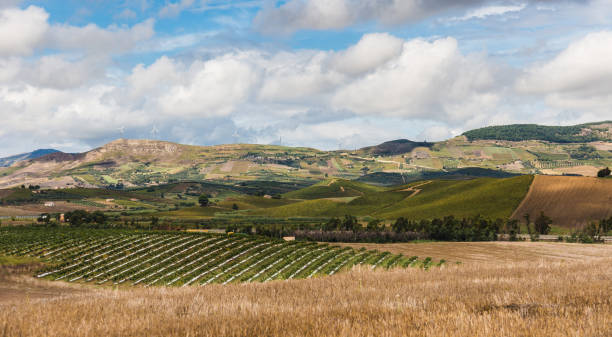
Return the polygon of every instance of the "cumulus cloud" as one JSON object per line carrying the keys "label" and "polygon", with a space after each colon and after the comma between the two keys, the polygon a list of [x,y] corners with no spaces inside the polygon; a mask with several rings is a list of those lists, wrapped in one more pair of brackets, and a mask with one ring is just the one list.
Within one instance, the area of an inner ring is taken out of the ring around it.
{"label": "cumulus cloud", "polygon": [[345,73],[354,75],[366,72],[376,68],[394,58],[398,57],[402,51],[404,40],[385,33],[366,34],[356,45],[350,47],[346,50],[339,53],[333,61],[336,68],[340,71]]}
{"label": "cumulus cloud", "polygon": [[49,15],[44,9],[34,6],[30,6],[25,9],[12,8],[0,9],[0,56],[26,56],[32,54],[35,49],[42,43],[49,28],[48,19]]}
{"label": "cumulus cloud", "polygon": [[112,25],[106,28],[102,28],[94,24],[89,24],[83,27],[67,25],[55,25],[50,28],[48,46],[65,50],[70,49],[76,49],[99,53],[123,52],[131,50],[139,42],[150,39],[154,34],[154,19],[149,19],[129,27],[120,27]]}
{"label": "cumulus cloud", "polygon": [[80,50],[90,53],[106,54],[130,51],[137,43],[150,39],[154,34],[154,20],[150,19],[129,27],[121,27],[114,25],[104,28],[91,24],[82,27],[63,24],[48,24],[49,15],[42,7],[30,6],[25,9],[13,8],[0,9],[0,57],[19,56],[30,56],[37,50],[47,48],[55,50]]}
{"label": "cumulus cloud", "polygon": [[[163,56],[150,65],[136,65],[126,76],[110,79],[101,74],[92,75],[88,73],[95,59],[72,60],[57,55],[40,58],[36,64],[28,63],[32,71],[18,74],[0,71],[0,102],[9,118],[6,125],[15,125],[11,132],[32,132],[41,128],[37,133],[41,137],[64,137],[68,139],[95,140],[116,135],[116,129],[123,126],[130,130],[144,130],[156,124],[168,137],[176,137],[177,132],[194,142],[195,126],[219,122],[225,128],[215,130],[217,137],[201,135],[200,141],[225,139],[232,142],[231,127],[246,136],[239,138],[254,141],[272,141],[281,136],[289,143],[311,145],[337,143],[331,139],[360,146],[402,135],[400,127],[393,129],[378,124],[375,128],[368,118],[401,120],[420,119],[442,122],[468,120],[487,115],[487,110],[494,109],[499,99],[495,70],[482,55],[462,55],[455,39],[447,38],[430,41],[419,39],[405,40],[386,34],[367,34],[353,46],[341,51],[317,51],[309,50],[269,52],[258,49],[249,49],[218,54],[205,59],[185,60]],[[24,68],[24,60],[7,59],[10,68]],[[307,136],[318,138],[317,142],[305,140]],[[93,77],[106,80],[86,81]],[[63,71],[72,75],[62,78]]]}
{"label": "cumulus cloud", "polygon": [[[254,24],[260,31],[270,34],[289,34],[299,30],[319,30],[338,29],[365,22],[375,22],[385,25],[392,25],[416,22],[432,16],[448,12],[469,10],[465,17],[454,17],[455,20],[464,20],[475,18],[482,18],[493,15],[499,15],[524,9],[528,3],[538,3],[567,2],[560,0],[526,0],[522,3],[503,4],[503,2],[486,0],[343,0],[290,0],[277,6],[271,5],[260,11],[254,20]],[[569,0],[576,2],[585,2],[582,0]],[[481,8],[473,9],[481,5]]]}
{"label": "cumulus cloud", "polygon": [[399,117],[413,117],[443,120],[463,120],[481,112],[494,108],[499,99],[493,70],[484,59],[477,56],[464,56],[458,49],[456,40],[451,37],[430,42],[418,39],[405,42],[401,54],[386,63],[376,71],[354,80],[339,89],[331,102],[334,107],[348,109],[359,114],[378,114]]}
{"label": "cumulus cloud", "polygon": [[597,111],[609,114],[612,103],[612,52],[612,31],[602,31],[589,34],[571,44],[551,60],[542,64],[531,67],[517,82],[516,86],[519,91],[527,94],[544,95],[547,103],[554,108],[586,111]]}

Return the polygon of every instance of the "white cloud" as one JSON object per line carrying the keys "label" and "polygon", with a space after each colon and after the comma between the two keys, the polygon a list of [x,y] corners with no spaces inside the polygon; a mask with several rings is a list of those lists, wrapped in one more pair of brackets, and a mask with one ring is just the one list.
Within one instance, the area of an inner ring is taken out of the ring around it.
{"label": "white cloud", "polygon": [[396,58],[388,62],[378,70],[352,81],[339,89],[332,102],[334,107],[346,109],[361,114],[374,114],[390,116],[426,118],[436,120],[462,120],[484,112],[495,107],[499,99],[493,70],[484,59],[477,56],[463,56],[457,47],[457,41],[451,38],[447,38],[429,42],[418,39],[405,42],[401,54]]}
{"label": "white cloud", "polygon": [[521,11],[528,6],[525,4],[520,4],[516,5],[495,5],[482,7],[474,10],[471,10],[462,17],[454,18],[450,21],[464,21],[472,19],[483,19],[490,16],[498,16],[503,15],[509,13],[517,12]]}
{"label": "white cloud", "polygon": [[30,6],[25,9],[12,8],[0,9],[0,56],[13,56],[30,55],[43,41],[49,27],[47,22],[49,15],[44,9],[34,6]]}
{"label": "white cloud", "polygon": [[49,40],[47,44],[51,48],[84,50],[88,52],[102,53],[106,54],[116,52],[125,52],[130,50],[135,47],[137,43],[150,39],[154,34],[154,19],[148,19],[129,28],[125,27],[110,26],[105,29],[93,24],[89,24],[83,27],[72,26],[68,25],[53,25],[49,33]]}
{"label": "white cloud", "polygon": [[[202,60],[186,61],[163,56],[149,66],[137,65],[126,75],[111,79],[94,66],[95,58],[72,59],[61,55],[44,57],[33,63],[7,58],[7,67],[32,68],[31,72],[0,72],[0,105],[9,117],[4,121],[11,133],[34,132],[40,139],[63,138],[76,142],[116,136],[116,128],[124,126],[129,130],[149,130],[153,124],[158,126],[171,125],[177,128],[162,131],[174,138],[179,131],[191,141],[200,133],[185,131],[190,128],[204,128],[208,122],[225,126],[202,139],[233,141],[230,129],[241,128],[250,140],[275,140],[280,135],[289,142],[306,145],[337,143],[333,139],[364,145],[372,141],[382,141],[393,135],[401,136],[400,124],[392,131],[380,123],[374,128],[366,119],[374,118],[383,122],[387,117],[402,120],[418,118],[442,122],[463,120],[485,115],[488,109],[493,109],[498,99],[493,83],[494,71],[487,63],[485,57],[464,55],[458,50],[456,40],[449,38],[430,42],[418,39],[406,41],[386,34],[365,35],[357,44],[342,51],[319,51],[267,52],[257,49],[228,52]],[[316,141],[307,142],[304,137],[323,134],[335,128],[335,132]],[[359,122],[346,122],[353,118],[359,118]]]}
{"label": "white cloud", "polygon": [[[281,3],[270,1],[268,6],[263,8],[257,15],[254,20],[255,27],[262,32],[270,34],[290,34],[300,30],[322,30],[339,29],[358,24],[373,22],[384,25],[396,25],[417,22],[436,15],[456,15],[449,18],[452,21],[473,19],[522,11],[530,2],[537,6],[543,3],[547,5],[558,3],[576,3],[581,4],[588,3],[590,8],[591,3],[609,2],[610,0],[534,0],[512,1],[477,0],[331,0],[290,0]],[[455,12],[468,10],[467,14],[462,17],[457,17]]]}
{"label": "white cloud", "polygon": [[583,111],[598,111],[610,115],[610,106],[612,106],[612,49],[612,31],[600,31],[602,32],[591,33],[574,42],[548,62],[531,67],[517,82],[516,86],[519,91],[527,94],[544,95],[548,104],[554,108]]}
{"label": "white cloud", "polygon": [[277,7],[269,7],[259,12],[253,23],[262,31],[268,33],[290,33],[303,29],[337,29],[362,22],[375,21],[385,24],[397,24],[417,21],[434,14],[447,10],[472,6],[484,2],[484,0],[373,0],[291,0]]}
{"label": "white cloud", "polygon": [[193,0],[179,0],[181,1],[177,2],[170,3],[163,7],[159,12],[159,16],[163,18],[174,17],[178,16],[181,12],[187,9],[193,5],[195,1]]}
{"label": "white cloud", "polygon": [[14,7],[21,3],[23,1],[21,0],[0,0],[0,9],[10,7]]}
{"label": "white cloud", "polygon": [[403,40],[382,32],[381,34],[370,34],[363,36],[361,40],[355,45],[350,47],[345,51],[339,53],[334,60],[334,65],[339,71],[350,74],[358,74],[372,70],[392,59],[398,57],[402,51]]}

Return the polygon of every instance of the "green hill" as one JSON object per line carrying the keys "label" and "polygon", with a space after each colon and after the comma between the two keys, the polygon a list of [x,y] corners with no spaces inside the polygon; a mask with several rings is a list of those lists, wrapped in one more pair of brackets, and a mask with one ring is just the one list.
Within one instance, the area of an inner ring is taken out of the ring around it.
{"label": "green hill", "polygon": [[534,176],[527,175],[510,178],[499,179],[489,178],[483,178],[461,181],[435,180],[430,183],[420,187],[421,192],[372,215],[389,219],[401,217],[413,219],[427,219],[452,215],[458,217],[466,217],[480,214],[489,218],[508,218],[517,207],[528,191]]}
{"label": "green hill", "polygon": [[308,196],[310,200],[298,202],[287,205],[252,211],[252,214],[274,217],[332,217],[350,214],[356,216],[368,216],[386,219],[395,219],[399,217],[404,217],[412,219],[427,219],[452,215],[459,217],[467,217],[479,214],[491,218],[505,218],[509,217],[527,193],[533,177],[528,175],[509,178],[498,179],[492,178],[481,178],[469,180],[439,180],[423,181],[392,188],[384,188],[371,186],[367,189],[362,187],[362,195],[355,198],[338,198],[337,190],[332,190],[328,193],[317,194],[325,197],[316,199],[314,191],[320,192],[324,190],[315,186],[306,189],[309,193],[299,194],[304,190],[292,192],[296,195]]}
{"label": "green hill", "polygon": [[309,187],[284,194],[284,198],[310,200],[314,199],[329,198],[335,198],[358,197],[371,192],[383,191],[384,189],[380,187],[374,186],[359,182],[342,179],[330,179],[318,183]]}
{"label": "green hill", "polygon": [[600,122],[568,126],[548,126],[532,124],[520,124],[496,126],[490,126],[465,132],[463,135],[467,137],[469,141],[478,140],[502,140],[513,141],[540,140],[559,143],[582,143],[596,141],[607,141],[612,139],[612,135],[609,133],[607,124],[612,122]]}

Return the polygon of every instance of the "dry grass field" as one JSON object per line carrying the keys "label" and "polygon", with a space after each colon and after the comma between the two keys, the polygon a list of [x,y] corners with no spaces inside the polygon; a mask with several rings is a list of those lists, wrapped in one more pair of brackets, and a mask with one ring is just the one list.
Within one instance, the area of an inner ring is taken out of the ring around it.
{"label": "dry grass field", "polygon": [[513,218],[523,220],[523,214],[530,213],[532,220],[543,211],[553,219],[553,225],[568,228],[574,228],[578,225],[584,225],[591,221],[595,221],[612,216],[612,179],[605,179],[586,177],[549,176],[536,176],[526,197],[513,214]]}
{"label": "dry grass field", "polygon": [[[21,275],[5,275],[0,283],[22,285],[29,288],[50,287],[58,295],[0,300],[0,331],[3,336],[497,336],[612,336],[612,246],[545,243],[515,243],[425,244],[386,245],[380,248],[424,253],[430,250],[433,258],[465,259],[464,264],[450,264],[426,271],[412,268],[387,271],[358,268],[350,272],[316,279],[249,284],[216,285],[180,288],[98,288],[37,280]],[[516,249],[524,253],[508,254]]]}

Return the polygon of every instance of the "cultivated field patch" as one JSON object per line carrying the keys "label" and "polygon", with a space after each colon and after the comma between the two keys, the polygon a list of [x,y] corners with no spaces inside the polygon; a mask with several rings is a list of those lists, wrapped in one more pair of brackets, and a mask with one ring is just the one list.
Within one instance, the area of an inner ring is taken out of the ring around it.
{"label": "cultivated field patch", "polygon": [[525,214],[529,214],[534,218],[543,212],[552,218],[553,225],[568,228],[580,227],[591,221],[597,221],[612,216],[612,179],[605,179],[585,177],[550,176],[536,176],[525,198],[514,212],[512,217],[522,221]]}
{"label": "cultivated field patch", "polygon": [[85,282],[101,284],[163,285],[174,286],[202,285],[211,283],[260,282],[275,280],[310,278],[322,275],[332,275],[356,265],[365,265],[372,269],[415,266],[429,267],[432,263],[430,259],[419,261],[416,256],[411,257],[372,250],[356,250],[351,248],[306,242],[289,242],[254,236],[198,233],[145,232],[117,230],[26,228],[8,228],[0,230],[0,254],[11,256],[25,256],[38,257],[52,265],[37,273],[36,277],[71,282]]}

